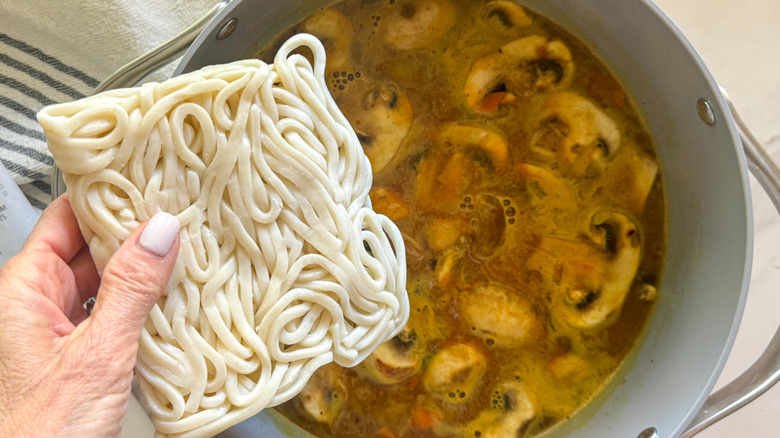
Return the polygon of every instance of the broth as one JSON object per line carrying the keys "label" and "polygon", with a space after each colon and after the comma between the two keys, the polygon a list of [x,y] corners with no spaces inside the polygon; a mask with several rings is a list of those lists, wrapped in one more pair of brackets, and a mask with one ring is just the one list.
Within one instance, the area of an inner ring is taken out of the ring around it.
{"label": "broth", "polygon": [[609,383],[639,335],[654,301],[664,250],[664,203],[659,168],[648,133],[632,101],[613,74],[580,41],[550,21],[509,1],[389,0],[346,0],[312,14],[258,54],[263,59],[293,33],[310,32],[322,40],[328,52],[327,80],[330,91],[356,131],[374,168],[373,208],[396,221],[406,240],[411,317],[404,331],[352,370],[331,364],[319,370],[299,396],[277,408],[279,412],[318,437],[536,436],[552,429],[586,405]]}

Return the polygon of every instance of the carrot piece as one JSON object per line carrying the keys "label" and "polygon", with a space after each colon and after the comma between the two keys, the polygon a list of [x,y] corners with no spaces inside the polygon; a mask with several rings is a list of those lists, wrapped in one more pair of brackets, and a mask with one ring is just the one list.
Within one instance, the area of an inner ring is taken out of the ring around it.
{"label": "carrot piece", "polygon": [[412,423],[415,428],[419,430],[427,430],[432,428],[434,423],[436,419],[436,415],[431,411],[421,406],[414,407],[412,414]]}
{"label": "carrot piece", "polygon": [[375,211],[386,216],[390,219],[394,221],[404,218],[409,214],[409,208],[398,193],[389,189],[382,187],[375,187],[370,190],[369,194]]}
{"label": "carrot piece", "polygon": [[394,433],[386,426],[384,426],[377,432],[377,436],[380,438],[395,438],[395,437]]}
{"label": "carrot piece", "polygon": [[420,376],[416,375],[411,379],[407,382],[407,388],[411,390],[413,390],[418,387],[422,380]]}
{"label": "carrot piece", "polygon": [[503,100],[506,95],[506,92],[494,92],[488,94],[482,99],[478,105],[477,109],[480,111],[491,112],[495,111]]}

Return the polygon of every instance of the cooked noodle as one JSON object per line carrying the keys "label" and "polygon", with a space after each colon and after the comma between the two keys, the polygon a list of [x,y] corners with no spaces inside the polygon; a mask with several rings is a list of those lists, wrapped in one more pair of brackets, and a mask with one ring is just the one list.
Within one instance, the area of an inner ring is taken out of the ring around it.
{"label": "cooked noodle", "polygon": [[[210,67],[160,83],[150,83],[135,89],[109,91],[80,101],[47,107],[38,115],[56,162],[63,172],[73,208],[99,270],[135,227],[161,210],[176,215],[181,225],[181,247],[173,278],[148,318],[141,337],[136,369],[145,402],[159,434],[174,436],[209,436],[296,395],[316,369],[332,361],[352,367],[401,329],[409,316],[404,245],[399,231],[389,219],[372,211],[368,194],[372,181],[371,168],[356,136],[326,90],[324,49],[317,39],[306,34],[294,36],[281,47],[272,66],[254,59]],[[304,47],[313,53],[313,64],[294,50]]]}

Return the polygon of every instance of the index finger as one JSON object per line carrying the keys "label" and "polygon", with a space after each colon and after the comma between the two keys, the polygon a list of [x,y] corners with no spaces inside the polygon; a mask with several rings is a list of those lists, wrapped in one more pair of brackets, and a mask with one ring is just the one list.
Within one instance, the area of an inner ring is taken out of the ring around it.
{"label": "index finger", "polygon": [[52,202],[43,212],[38,222],[30,234],[24,246],[30,249],[41,250],[45,252],[52,252],[68,264],[86,243],[79,227],[68,198],[67,194],[63,194]]}

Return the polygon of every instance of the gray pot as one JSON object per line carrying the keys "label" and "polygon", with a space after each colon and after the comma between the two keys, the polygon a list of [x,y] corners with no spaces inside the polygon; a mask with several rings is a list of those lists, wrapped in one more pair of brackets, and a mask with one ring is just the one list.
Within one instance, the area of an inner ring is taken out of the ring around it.
{"label": "gray pot", "polygon": [[[708,399],[735,339],[746,297],[752,254],[752,222],[747,165],[770,194],[776,206],[780,205],[780,186],[777,169],[747,131],[741,137],[725,97],[687,40],[663,13],[648,0],[520,0],[525,5],[559,23],[587,43],[620,78],[637,103],[651,131],[661,163],[667,206],[667,250],[657,303],[635,349],[611,385],[591,405],[553,434],[583,437],[690,436],[746,404],[774,384],[780,375],[780,334],[776,336],[760,360],[744,374]],[[207,17],[168,48],[162,48],[113,76],[105,86],[133,85],[151,67],[191,41],[198,31],[203,30],[190,46],[178,68],[176,74],[252,56],[262,44],[329,0],[235,0],[221,3],[214,12],[215,18]],[[265,436],[307,436],[270,410],[221,434],[226,437]]]}

